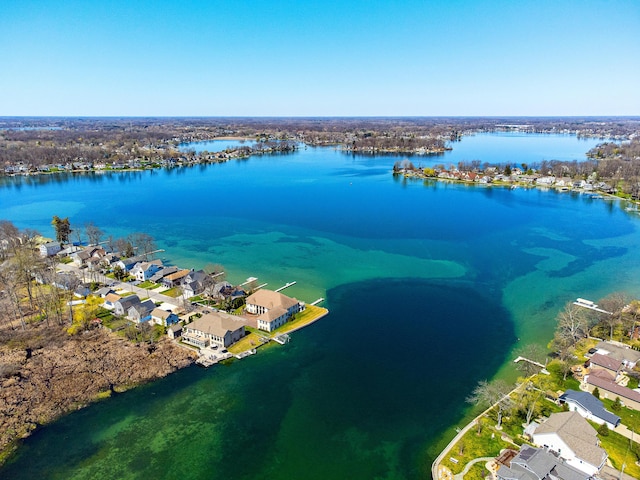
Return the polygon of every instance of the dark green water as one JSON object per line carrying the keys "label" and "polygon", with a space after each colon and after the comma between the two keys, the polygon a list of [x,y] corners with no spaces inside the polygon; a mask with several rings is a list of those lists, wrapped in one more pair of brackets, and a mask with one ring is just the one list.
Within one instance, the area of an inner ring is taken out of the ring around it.
{"label": "dark green water", "polygon": [[[254,274],[274,288],[294,279],[299,283],[286,292],[308,301],[325,296],[331,314],[307,329],[294,334],[292,344],[268,349],[233,365],[205,370],[192,368],[68,416],[27,439],[14,461],[0,472],[1,478],[268,478],[395,479],[428,477],[436,442],[451,436],[466,412],[465,398],[478,380],[498,374],[512,379],[512,349],[531,343],[547,344],[555,316],[564,303],[579,297],[596,299],[620,288],[637,295],[640,284],[638,216],[624,211],[622,204],[575,195],[406,181],[389,175],[396,157],[350,157],[328,149],[308,149],[293,155],[253,158],[248,161],[170,171],[6,179],[0,189],[0,216],[51,235],[51,215],[70,216],[73,224],[92,221],[115,235],[142,230],[154,235],[170,260],[196,269],[208,262],[223,263],[235,281]],[[559,149],[558,159],[578,146],[591,147],[570,137],[536,137],[535,150]],[[521,157],[531,164],[532,146],[528,136]],[[497,149],[496,156],[518,157],[518,152]]]}

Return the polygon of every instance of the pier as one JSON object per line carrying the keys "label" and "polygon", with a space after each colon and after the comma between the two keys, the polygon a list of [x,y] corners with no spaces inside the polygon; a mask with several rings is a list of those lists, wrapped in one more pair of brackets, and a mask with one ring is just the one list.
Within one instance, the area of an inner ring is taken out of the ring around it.
{"label": "pier", "polygon": [[312,306],[314,306],[324,301],[325,299],[321,297],[310,304]]}
{"label": "pier", "polygon": [[239,285],[239,286],[243,286],[248,284],[254,281],[256,281],[259,279],[256,277],[248,277],[245,282]]}
{"label": "pier", "polygon": [[275,292],[279,292],[287,288],[296,284],[298,282],[294,281],[292,282],[290,282],[279,288],[275,290]]}
{"label": "pier", "polygon": [[578,298],[573,304],[580,307],[585,308],[609,315],[612,315],[612,312],[609,312],[598,307],[598,305],[591,301],[582,298]]}

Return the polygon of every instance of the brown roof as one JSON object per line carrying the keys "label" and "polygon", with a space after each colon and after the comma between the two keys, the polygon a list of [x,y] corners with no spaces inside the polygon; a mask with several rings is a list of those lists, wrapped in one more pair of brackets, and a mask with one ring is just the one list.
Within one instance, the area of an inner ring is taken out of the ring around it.
{"label": "brown roof", "polygon": [[618,360],[612,357],[596,353],[590,358],[590,363],[600,366],[607,369],[612,370],[617,372],[621,367],[622,363]]}
{"label": "brown roof", "polygon": [[286,309],[279,307],[275,307],[260,315],[256,320],[262,320],[270,323],[288,312]]}
{"label": "brown roof", "polygon": [[166,321],[167,317],[173,313],[159,308],[155,308],[151,313],[152,316],[156,317],[161,318]]}
{"label": "brown roof", "polygon": [[105,301],[112,302],[112,303],[116,302],[122,298],[121,296],[114,293],[110,293],[105,296]]}
{"label": "brown roof", "polygon": [[247,304],[253,304],[261,306],[269,310],[278,307],[287,310],[300,302],[297,299],[286,296],[278,292],[264,289],[260,289],[245,299]]}
{"label": "brown roof", "polygon": [[599,389],[603,389],[613,393],[621,397],[640,403],[640,393],[637,392],[626,387],[623,387],[610,380],[606,380],[592,374],[591,374],[586,377],[586,382],[599,388]]}
{"label": "brown roof", "polygon": [[592,465],[600,467],[607,455],[604,449],[598,446],[597,432],[579,413],[575,412],[567,412],[555,413],[550,416],[547,421],[538,426],[534,433],[534,441],[536,441],[535,436],[542,434],[556,434],[575,452],[576,456]]}
{"label": "brown roof", "polygon": [[190,273],[190,270],[186,269],[184,269],[169,275],[165,277],[167,280],[172,281],[182,278]]}
{"label": "brown roof", "polygon": [[224,337],[227,332],[232,332],[244,327],[242,321],[236,317],[222,312],[214,312],[206,314],[185,326],[185,328],[188,328],[202,332],[206,334],[211,334],[220,337]]}

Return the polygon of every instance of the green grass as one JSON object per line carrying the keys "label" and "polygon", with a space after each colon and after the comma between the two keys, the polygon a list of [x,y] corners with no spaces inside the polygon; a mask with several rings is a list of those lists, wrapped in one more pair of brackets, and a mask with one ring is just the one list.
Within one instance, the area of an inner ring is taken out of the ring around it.
{"label": "green grass", "polygon": [[620,471],[624,462],[626,465],[624,473],[634,478],[640,478],[640,467],[634,463],[640,459],[640,447],[637,443],[633,443],[628,439],[617,433],[610,431],[607,436],[598,435],[601,445],[606,451],[614,467]]}
{"label": "green grass", "polygon": [[470,469],[464,477],[464,480],[483,480],[489,476],[490,472],[485,468],[486,462],[479,462],[471,467]]}
{"label": "green grass", "polygon": [[72,258],[67,256],[68,257],[62,257],[59,261],[59,263],[65,264],[69,264],[73,262],[73,260]]}
{"label": "green grass", "polygon": [[[476,458],[497,456],[503,448],[513,448],[513,445],[501,439],[501,434],[492,428],[495,422],[491,419],[481,418],[482,430],[480,435],[477,434],[477,426],[475,425],[454,445],[447,456],[443,459],[442,464],[448,467],[455,474],[461,473],[467,463]],[[458,460],[458,464],[451,461],[452,457]]]}
{"label": "green grass", "polygon": [[293,330],[301,328],[312,323],[328,313],[327,309],[321,307],[308,305],[303,312],[296,314],[291,320],[271,333],[276,335],[289,332]]}
{"label": "green grass", "polygon": [[[621,423],[626,426],[630,429],[636,432],[640,432],[640,411],[635,411],[626,407],[622,407],[619,411],[615,411],[610,407],[613,405],[615,398],[614,400],[602,398],[600,400],[602,401],[605,408],[609,411],[617,415],[621,418]],[[640,441],[640,434],[636,440]]]}
{"label": "green grass", "polygon": [[177,298],[181,294],[180,287],[175,287],[170,289],[159,292],[160,294],[168,296],[173,298]]}

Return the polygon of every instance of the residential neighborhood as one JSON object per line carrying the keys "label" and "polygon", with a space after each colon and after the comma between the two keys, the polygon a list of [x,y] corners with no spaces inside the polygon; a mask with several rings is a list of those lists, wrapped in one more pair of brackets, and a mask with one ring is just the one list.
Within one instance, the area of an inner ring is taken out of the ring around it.
{"label": "residential neighborhood", "polygon": [[[287,296],[279,291],[295,283],[287,284],[276,292],[263,287],[247,291],[246,284],[252,284],[253,280],[242,285],[234,285],[227,281],[222,271],[208,273],[203,270],[188,269],[173,265],[165,265],[161,259],[154,259],[149,255],[135,255],[127,257],[105,245],[67,246],[55,241],[41,244],[39,251],[42,257],[55,259],[58,264],[52,282],[64,290],[73,290],[75,298],[86,299],[93,297],[99,299],[99,305],[104,313],[96,321],[100,324],[115,331],[126,331],[133,336],[131,329],[149,329],[155,326],[170,339],[186,347],[197,349],[207,365],[232,356],[225,350],[241,340],[251,331],[257,339],[250,341],[248,351],[263,344],[282,327],[307,308],[306,303]],[[320,317],[327,311],[320,308]],[[39,283],[49,283],[43,277]],[[88,300],[73,300],[79,304]]]}
{"label": "residential neighborhood", "polygon": [[[609,480],[638,478],[632,474],[640,471],[640,438],[636,431],[640,425],[640,392],[635,367],[640,358],[640,352],[621,342],[590,339],[587,343],[590,347],[570,370],[569,384],[577,386],[559,391],[549,390],[552,378],[561,373],[554,369],[544,369],[519,385],[506,396],[500,399],[458,433],[433,464],[432,472],[435,480],[459,478],[459,471],[466,470],[477,464],[494,480]],[[526,408],[531,412],[537,412],[538,416],[519,425],[516,421],[500,427],[493,425],[497,406],[516,418],[522,418],[516,413],[533,399],[537,399]],[[495,453],[462,461],[457,457],[469,442],[479,442],[480,448]],[[496,435],[500,437],[499,446],[495,443]]]}

